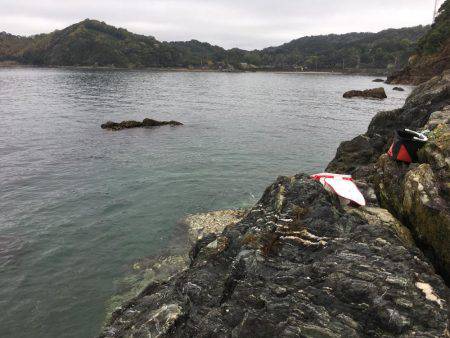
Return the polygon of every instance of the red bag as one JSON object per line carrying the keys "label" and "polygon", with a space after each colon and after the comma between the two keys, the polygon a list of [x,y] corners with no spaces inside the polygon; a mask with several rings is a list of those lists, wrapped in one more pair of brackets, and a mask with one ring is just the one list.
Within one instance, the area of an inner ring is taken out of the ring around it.
{"label": "red bag", "polygon": [[418,161],[417,154],[418,150],[428,141],[427,137],[421,133],[413,131],[408,129],[402,130],[396,130],[393,142],[388,152],[388,154],[392,159],[403,162],[407,163],[416,162]]}

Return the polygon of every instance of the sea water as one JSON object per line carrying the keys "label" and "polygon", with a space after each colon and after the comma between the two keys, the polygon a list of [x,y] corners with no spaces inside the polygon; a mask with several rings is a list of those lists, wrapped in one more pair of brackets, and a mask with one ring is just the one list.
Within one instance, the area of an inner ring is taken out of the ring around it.
{"label": "sea water", "polygon": [[[129,273],[131,264],[140,258],[157,255],[174,242],[173,231],[179,219],[188,214],[219,209],[246,207],[257,201],[264,189],[279,175],[290,175],[301,172],[312,173],[322,171],[334,155],[339,143],[365,131],[371,118],[379,111],[400,107],[411,89],[407,87],[405,92],[392,91],[392,86],[383,84],[389,98],[385,100],[343,99],[342,95],[346,90],[378,87],[372,77],[330,74],[278,73],[215,73],[106,70],[76,70],[14,68],[0,70],[0,337],[91,337],[98,334],[105,316],[108,302],[119,290],[117,284]],[[113,131],[101,130],[100,125],[106,121],[141,120],[147,117],[162,120],[178,120],[186,125],[179,127],[167,127]]]}

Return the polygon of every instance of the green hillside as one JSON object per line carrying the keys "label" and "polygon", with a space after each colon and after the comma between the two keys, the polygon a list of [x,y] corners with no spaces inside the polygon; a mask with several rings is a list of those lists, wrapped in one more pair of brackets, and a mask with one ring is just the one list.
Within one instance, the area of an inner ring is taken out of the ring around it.
{"label": "green hillside", "polygon": [[409,57],[415,49],[418,39],[426,33],[428,27],[419,26],[410,28],[391,29],[375,33],[352,33],[340,35],[311,36],[298,39],[277,47],[272,47],[261,50],[247,51],[235,48],[229,50],[206,43],[193,40],[185,42],[160,42],[153,37],[134,34],[122,28],[118,28],[99,21],[88,19],[52,33],[26,37],[15,36],[5,33],[0,33],[0,61],[14,61],[21,64],[59,66],[107,66],[136,68],[137,67],[182,67],[237,68],[320,69],[360,68],[399,68],[405,65]]}
{"label": "green hillside", "polygon": [[446,0],[440,8],[434,24],[433,24],[431,29],[419,40],[418,45],[418,54],[430,54],[437,53],[442,50],[448,41],[450,37],[450,0]]}
{"label": "green hillside", "polygon": [[417,44],[417,48],[413,56],[409,59],[409,63],[405,68],[389,77],[388,82],[394,84],[419,84],[429,80],[433,77],[439,75],[445,70],[450,68],[450,0],[446,0],[440,8],[435,21],[431,27],[422,38],[420,38]]}

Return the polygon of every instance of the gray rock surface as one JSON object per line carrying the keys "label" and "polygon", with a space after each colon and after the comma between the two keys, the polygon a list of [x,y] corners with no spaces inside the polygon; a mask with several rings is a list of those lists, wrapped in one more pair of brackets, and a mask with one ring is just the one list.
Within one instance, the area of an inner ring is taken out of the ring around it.
{"label": "gray rock surface", "polygon": [[[402,109],[378,113],[370,123],[367,133],[347,142],[343,142],[338,149],[336,156],[326,169],[330,171],[353,174],[354,177],[362,180],[376,191],[378,203],[388,210],[410,228],[417,244],[423,249],[445,279],[450,283],[450,175],[450,135],[448,123],[450,119],[450,70],[415,88]],[[391,144],[394,130],[403,128],[431,130],[428,143],[418,152],[419,162],[409,165],[392,161],[385,153]]]}
{"label": "gray rock surface", "polygon": [[167,281],[150,285],[137,297],[115,312],[110,323],[102,333],[103,337],[131,336],[136,337],[178,336],[183,337],[214,337],[218,336],[251,337],[291,336],[296,337],[342,337],[381,336],[428,337],[444,336],[447,328],[448,289],[419,250],[386,221],[378,221],[372,210],[369,215],[349,213],[341,207],[337,199],[325,191],[321,185],[304,175],[281,177],[267,189],[259,202],[239,223],[226,227],[222,234],[205,236],[192,249],[190,267]]}

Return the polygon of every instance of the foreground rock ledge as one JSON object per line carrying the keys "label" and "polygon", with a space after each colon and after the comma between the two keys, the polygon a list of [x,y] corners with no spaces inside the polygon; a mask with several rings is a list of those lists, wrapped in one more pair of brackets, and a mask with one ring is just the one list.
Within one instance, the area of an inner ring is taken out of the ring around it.
{"label": "foreground rock ledge", "polygon": [[359,97],[366,98],[383,99],[387,98],[387,96],[383,87],[378,87],[380,88],[369,89],[361,91],[359,90],[352,90],[345,93],[343,95],[344,98],[348,98]]}
{"label": "foreground rock ledge", "polygon": [[260,337],[288,336],[297,337],[347,337],[400,335],[406,337],[428,337],[445,336],[447,328],[448,295],[446,286],[417,248],[411,244],[408,230],[373,207],[368,212],[361,208],[355,213],[342,209],[337,199],[327,193],[320,184],[311,180],[305,174],[293,177],[281,177],[267,189],[261,199],[239,223],[228,225],[221,234],[204,235],[196,244],[191,252],[190,267],[167,281],[150,284],[141,294],[113,313],[111,321],[102,333],[101,337],[144,336],[209,337],[213,336]]}
{"label": "foreground rock ledge", "polygon": [[101,129],[117,130],[146,127],[153,127],[169,125],[172,126],[179,126],[184,125],[180,122],[171,120],[172,121],[159,121],[147,118],[145,118],[142,122],[130,120],[131,121],[123,121],[119,123],[115,122],[109,121],[101,125]]}

